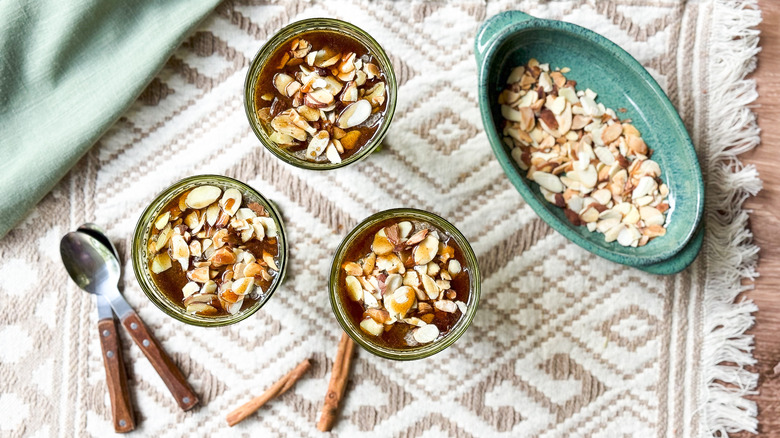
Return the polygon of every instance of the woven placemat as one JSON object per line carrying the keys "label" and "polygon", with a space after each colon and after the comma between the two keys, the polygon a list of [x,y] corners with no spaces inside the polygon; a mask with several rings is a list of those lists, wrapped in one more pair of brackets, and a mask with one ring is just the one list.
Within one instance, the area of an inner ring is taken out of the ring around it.
{"label": "woven placemat", "polygon": [[[0,242],[0,345],[2,433],[17,436],[108,436],[112,431],[93,300],[76,289],[61,266],[57,249],[61,235],[88,220],[104,225],[128,261],[131,234],[139,214],[161,189],[191,174],[216,173],[242,179],[276,202],[282,210],[291,245],[288,279],[262,311],[238,325],[215,329],[192,328],[168,318],[146,300],[125,262],[124,293],[189,378],[203,405],[183,414],[138,348],[124,336],[131,390],[137,408],[138,435],[171,437],[240,434],[248,436],[322,436],[315,428],[341,329],[330,311],[326,285],[331,256],[346,232],[362,218],[385,208],[407,206],[434,211],[454,223],[472,243],[484,274],[482,301],[472,327],[453,347],[429,359],[408,364],[382,360],[358,351],[342,412],[332,436],[492,436],[708,436],[715,432],[755,428],[755,406],[741,398],[756,382],[741,366],[751,363],[750,340],[742,334],[752,322],[750,303],[732,304],[742,278],[754,275],[755,253],[740,202],[760,184],[754,171],[729,164],[735,154],[757,144],[757,131],[747,106],[755,96],[754,83],[742,80],[754,64],[758,12],[728,1],[511,2],[266,2],[226,0],[182,45],[134,105],[22,224]],[[707,183],[707,238],[702,255],[684,273],[667,277],[654,276],[594,257],[557,234],[532,212],[504,175],[484,136],[478,109],[473,41],[479,25],[488,17],[506,9],[520,9],[537,16],[571,21],[600,33],[633,54],[661,84],[680,113],[697,148]],[[247,124],[243,108],[243,82],[250,58],[268,37],[291,21],[318,16],[343,18],[367,30],[383,45],[393,61],[399,82],[397,113],[382,150],[361,163],[336,172],[317,173],[286,166],[262,148]],[[313,369],[294,388],[228,433],[224,417],[229,410],[264,390],[307,356],[313,358]],[[736,386],[721,387],[716,379]]]}

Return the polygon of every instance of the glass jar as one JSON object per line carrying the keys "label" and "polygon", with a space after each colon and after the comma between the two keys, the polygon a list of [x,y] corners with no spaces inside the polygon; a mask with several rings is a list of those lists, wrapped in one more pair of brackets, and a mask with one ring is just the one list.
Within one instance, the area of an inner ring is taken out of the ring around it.
{"label": "glass jar", "polygon": [[[354,25],[340,20],[328,18],[313,18],[299,21],[286,26],[269,39],[260,49],[253,59],[247,73],[244,86],[244,105],[249,124],[262,145],[282,161],[300,168],[315,170],[329,170],[344,167],[364,159],[380,145],[392,120],[396,104],[397,85],[392,63],[380,45],[367,33]],[[381,123],[371,140],[355,153],[336,164],[329,162],[312,162],[294,155],[278,145],[270,139],[270,133],[257,116],[255,106],[256,83],[264,66],[280,46],[290,42],[299,35],[310,31],[329,31],[347,35],[359,41],[375,58],[379,62],[381,71],[385,74],[387,95],[386,107]]]}
{"label": "glass jar", "polygon": [[[399,208],[379,212],[367,218],[354,228],[344,239],[336,251],[332,264],[329,279],[329,293],[332,309],[338,321],[344,330],[352,339],[369,352],[382,357],[395,360],[414,360],[428,357],[441,351],[454,343],[469,327],[477,310],[481,289],[481,278],[477,259],[469,243],[456,227],[441,217],[426,211],[409,208]],[[431,343],[416,347],[406,348],[391,348],[376,341],[374,337],[363,332],[360,328],[350,317],[339,292],[340,275],[345,258],[353,244],[362,240],[367,232],[378,224],[389,219],[400,220],[415,220],[428,223],[449,235],[453,239],[463,255],[469,275],[469,294],[466,313],[462,315],[456,324],[447,334]]]}
{"label": "glass jar", "polygon": [[[270,298],[283,280],[286,272],[288,247],[284,225],[281,219],[281,215],[275,205],[249,186],[232,178],[216,175],[198,175],[183,179],[162,191],[143,212],[135,228],[132,245],[132,257],[134,273],[142,289],[149,299],[153,303],[165,313],[173,318],[185,323],[198,326],[211,327],[230,325],[245,319],[260,309]],[[241,193],[245,201],[256,202],[263,206],[274,221],[278,230],[277,240],[279,247],[278,265],[279,270],[268,289],[257,302],[233,315],[205,316],[187,313],[181,305],[172,301],[157,285],[152,278],[149,267],[148,242],[154,222],[164,207],[173,199],[189,190],[202,185],[214,185],[222,189],[235,188]]]}

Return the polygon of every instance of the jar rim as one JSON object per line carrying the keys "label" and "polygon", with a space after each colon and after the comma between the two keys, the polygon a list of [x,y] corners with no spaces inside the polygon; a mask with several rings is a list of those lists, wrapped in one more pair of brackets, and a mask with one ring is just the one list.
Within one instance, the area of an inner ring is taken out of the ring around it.
{"label": "jar rim", "polygon": [[[258,51],[253,58],[247,71],[244,84],[244,107],[246,116],[252,130],[262,145],[277,158],[286,163],[304,169],[322,171],[338,169],[363,160],[378,148],[386,135],[393,118],[397,99],[397,83],[392,63],[381,45],[366,31],[350,23],[332,18],[309,18],[290,23],[274,34]],[[381,124],[368,143],[354,154],[338,163],[324,162],[313,162],[302,159],[288,152],[272,141],[262,125],[257,119],[254,107],[255,85],[265,63],[275,52],[277,48],[299,35],[313,30],[325,30],[345,33],[365,46],[377,58],[386,77],[387,103]]]}
{"label": "jar rim", "polygon": [[[440,216],[424,210],[409,208],[395,208],[374,213],[362,221],[347,234],[335,252],[329,277],[329,297],[333,313],[344,331],[365,350],[383,358],[397,360],[415,360],[429,357],[444,350],[458,340],[470,326],[477,311],[481,293],[481,276],[476,255],[464,235],[452,224]],[[341,267],[347,252],[353,243],[370,228],[380,222],[391,218],[404,219],[414,219],[430,223],[446,232],[455,240],[465,259],[470,273],[469,285],[470,287],[466,313],[462,316],[447,335],[431,343],[418,347],[401,349],[388,347],[373,341],[358,328],[348,315],[338,291],[338,286]]]}
{"label": "jar rim", "polygon": [[[288,256],[288,246],[285,227],[278,209],[274,203],[263,196],[259,191],[240,181],[223,175],[204,174],[191,176],[177,181],[160,192],[141,214],[135,227],[131,250],[131,255],[135,277],[147,298],[165,314],[181,322],[191,325],[205,327],[214,327],[230,325],[242,321],[255,313],[267,303],[283,281],[286,273]],[[279,273],[269,287],[262,298],[250,307],[233,315],[210,317],[189,314],[179,305],[175,303],[158,287],[149,274],[147,249],[151,228],[155,219],[163,208],[173,199],[191,188],[210,183],[238,189],[252,200],[260,203],[267,211],[276,224],[278,231],[279,259]]]}

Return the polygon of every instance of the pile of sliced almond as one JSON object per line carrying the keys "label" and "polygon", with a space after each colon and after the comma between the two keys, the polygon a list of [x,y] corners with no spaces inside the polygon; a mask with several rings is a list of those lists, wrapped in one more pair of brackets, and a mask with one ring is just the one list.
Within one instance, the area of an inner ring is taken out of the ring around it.
{"label": "pile of sliced almond", "polygon": [[222,189],[212,185],[204,185],[195,188],[180,196],[177,203],[160,214],[154,222],[148,244],[151,271],[155,274],[160,274],[176,266],[172,262],[177,262],[189,281],[182,289],[184,307],[188,313],[211,316],[223,313],[236,314],[241,308],[245,298],[256,300],[263,294],[262,285],[269,285],[273,278],[271,271],[278,272],[276,257],[264,249],[260,260],[246,248],[252,240],[261,241],[265,245],[276,246],[278,230],[275,222],[261,204],[250,202],[242,208],[242,193],[235,188]]}
{"label": "pile of sliced almond", "polygon": [[[272,128],[271,140],[283,147],[306,145],[305,158],[310,161],[322,161],[322,156],[332,163],[340,163],[345,151],[360,147],[361,128],[376,125],[380,119],[387,92],[382,73],[378,65],[372,62],[370,56],[364,55],[359,58],[352,52],[343,53],[328,47],[316,49],[304,39],[295,39],[278,68],[280,72],[273,76],[274,87],[278,95],[269,92],[260,97],[271,104],[259,110],[258,117]],[[298,66],[298,71],[291,72],[289,67]]]}
{"label": "pile of sliced almond", "polygon": [[374,336],[379,336],[394,324],[407,324],[414,327],[405,338],[408,346],[431,343],[441,335],[438,325],[433,323],[437,312],[462,315],[466,313],[467,305],[462,301],[457,300],[457,292],[452,289],[451,280],[460,275],[468,275],[454,255],[454,248],[441,242],[439,234],[433,229],[414,226],[411,221],[402,221],[380,229],[374,236],[370,253],[359,260],[344,263],[346,295],[352,300],[361,303],[364,309],[363,318],[359,325],[363,331]]}
{"label": "pile of sliced almond", "polygon": [[527,178],[539,184],[541,192],[547,201],[565,209],[566,217],[575,225],[585,225],[590,232],[597,231],[603,234],[607,242],[615,241],[624,246],[644,246],[650,239],[666,234],[666,212],[669,208],[667,185],[662,182],[660,165],[651,159],[652,152],[630,120],[621,121],[613,110],[596,101],[597,94],[591,90],[576,91],[576,82],[566,79],[567,68],[550,72],[549,65],[531,59],[528,64],[511,70],[506,86],[497,99],[506,122],[503,130],[504,140],[518,166],[527,173]]}

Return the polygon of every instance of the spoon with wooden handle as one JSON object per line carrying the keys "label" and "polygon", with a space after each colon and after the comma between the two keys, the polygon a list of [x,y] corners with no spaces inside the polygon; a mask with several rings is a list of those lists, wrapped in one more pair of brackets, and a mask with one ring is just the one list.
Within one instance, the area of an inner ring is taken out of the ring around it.
{"label": "spoon with wooden handle", "polygon": [[134,310],[129,305],[119,292],[117,286],[120,274],[119,263],[108,248],[89,235],[78,232],[70,232],[61,239],[60,252],[65,267],[72,279],[85,291],[104,296],[109,302],[122,324],[158,373],[181,408],[186,411],[198,404],[199,400],[176,365],[165,352]]}
{"label": "spoon with wooden handle", "polygon": [[[109,303],[103,296],[96,294],[98,315],[98,328],[104,365],[106,373],[106,379],[111,405],[115,432],[120,433],[130,432],[135,429],[134,413],[128,387],[127,378],[123,359],[122,348],[113,312]],[[116,259],[120,260],[117,250],[102,228],[92,223],[84,223],[76,231],[90,235],[110,250]]]}

